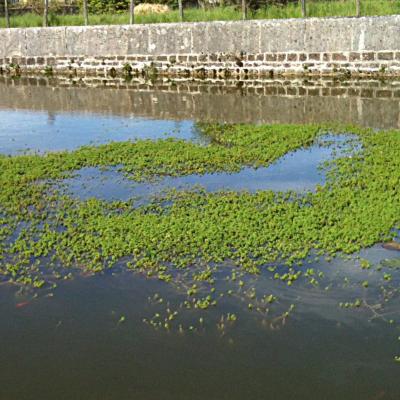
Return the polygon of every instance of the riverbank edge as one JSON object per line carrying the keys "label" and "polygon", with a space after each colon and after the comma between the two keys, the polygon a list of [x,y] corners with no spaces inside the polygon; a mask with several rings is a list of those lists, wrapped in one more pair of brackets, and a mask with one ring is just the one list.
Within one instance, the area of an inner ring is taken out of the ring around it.
{"label": "riverbank edge", "polygon": [[323,18],[187,23],[139,25],[0,29],[0,72],[13,75],[32,73],[56,74],[71,76],[144,76],[149,78],[164,77],[174,77],[224,79],[230,78],[251,79],[279,76],[292,77],[307,76],[381,77],[400,76],[400,43],[397,39],[400,35],[400,16],[341,18]]}

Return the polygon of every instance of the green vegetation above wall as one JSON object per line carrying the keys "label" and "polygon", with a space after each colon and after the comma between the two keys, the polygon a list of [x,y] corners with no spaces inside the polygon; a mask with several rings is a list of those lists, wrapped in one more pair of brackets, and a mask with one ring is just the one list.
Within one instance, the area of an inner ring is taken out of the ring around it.
{"label": "green vegetation above wall", "polygon": [[[129,24],[128,0],[114,0],[107,2],[96,0],[89,0],[90,25],[113,24]],[[308,2],[307,9],[307,16],[312,17],[345,16],[356,16],[355,0],[321,0]],[[190,7],[188,4],[185,8],[184,19],[189,22],[225,20],[242,20],[242,13],[239,7],[233,6],[218,7],[206,9]],[[247,14],[249,19],[294,18],[302,18],[301,7],[297,1],[284,6],[277,4],[269,5],[268,7],[258,6]],[[400,14],[400,2],[388,0],[361,0],[361,15],[367,16]],[[180,22],[180,17],[177,8],[177,0],[156,2],[170,5],[172,11],[162,14],[137,15],[134,23]],[[83,15],[61,15],[56,10],[50,13],[49,22],[51,26],[78,25],[84,25]],[[42,26],[43,21],[41,15],[33,14],[11,15],[11,27],[27,27]],[[5,27],[5,19],[0,18],[0,27]],[[145,3],[154,3],[150,0]]]}

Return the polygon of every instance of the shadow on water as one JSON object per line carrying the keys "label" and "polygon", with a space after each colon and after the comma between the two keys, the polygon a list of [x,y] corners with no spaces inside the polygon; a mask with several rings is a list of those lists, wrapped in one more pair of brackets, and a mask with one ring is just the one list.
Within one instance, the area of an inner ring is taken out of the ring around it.
{"label": "shadow on water", "polygon": [[[360,256],[370,261],[371,268],[363,268],[359,258],[314,261],[303,266],[310,271],[288,288],[288,283],[276,278],[273,270],[264,269],[260,275],[232,276],[236,268],[228,263],[219,269],[216,285],[217,306],[202,310],[187,307],[187,285],[192,277],[176,270],[173,285],[119,268],[89,277],[76,274],[60,283],[56,290],[50,287],[37,292],[0,283],[0,342],[2,346],[0,361],[0,399],[14,400],[47,399],[123,400],[134,399],[194,399],[353,400],[400,399],[399,366],[392,358],[399,353],[399,326],[390,322],[400,320],[399,296],[399,252],[386,250],[377,245],[361,252]],[[349,122],[380,128],[399,128],[399,85],[395,82],[337,82],[333,81],[293,82],[202,83],[198,81],[176,85],[164,82],[154,85],[116,81],[114,87],[102,88],[106,83],[83,80],[72,86],[62,86],[69,83],[40,78],[16,81],[0,78],[0,153],[11,154],[26,151],[45,151],[71,149],[87,144],[141,138],[163,138],[167,134],[187,140],[205,141],[194,128],[196,119],[203,121],[260,123]],[[132,182],[115,170],[82,169],[62,183],[66,191],[81,198],[123,199],[140,196],[143,201],[171,187],[187,189],[199,184],[209,190],[282,190],[309,191],[325,181],[324,170],[319,168],[324,161],[348,154],[348,136],[341,135],[329,147],[319,143],[284,156],[268,168],[245,168],[237,174],[218,173],[175,178],[167,177],[153,184]]]}
{"label": "shadow on water", "polygon": [[[395,399],[399,397],[398,366],[391,359],[398,348],[397,333],[384,319],[399,317],[399,298],[383,310],[377,310],[384,315],[378,318],[368,308],[342,309],[337,304],[361,298],[372,306],[383,297],[379,290],[363,288],[360,283],[366,275],[354,261],[338,260],[328,264],[323,262],[311,266],[326,273],[316,286],[304,280],[289,290],[284,282],[276,281],[268,274],[248,278],[240,288],[238,282],[219,280],[218,291],[226,293],[217,306],[204,312],[187,310],[179,304],[186,297],[181,290],[164,283],[127,272],[99,275],[88,278],[78,277],[64,283],[56,290],[33,300],[11,287],[2,287],[0,291],[0,310],[3,322],[0,329],[3,362],[0,394],[7,399],[52,398],[119,399],[139,398],[144,399],[241,399],[249,396],[253,398],[296,399]],[[167,310],[180,312],[169,329],[159,328],[140,321],[168,315]],[[264,294],[277,296],[267,313],[247,309],[250,302],[256,303]],[[382,250],[378,247],[368,251],[371,258],[394,257],[395,253]],[[382,274],[370,270],[367,275],[371,283],[379,283]],[[282,313],[295,303],[297,307],[288,320],[282,320]],[[232,323],[225,320],[222,328],[220,320],[230,312],[239,319]],[[225,272],[229,277],[230,267]]]}

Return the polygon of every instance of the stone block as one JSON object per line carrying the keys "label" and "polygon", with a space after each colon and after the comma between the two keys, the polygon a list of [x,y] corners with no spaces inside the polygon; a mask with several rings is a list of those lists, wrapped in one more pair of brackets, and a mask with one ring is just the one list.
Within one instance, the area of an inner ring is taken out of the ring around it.
{"label": "stone block", "polygon": [[[378,60],[393,60],[394,58],[394,53],[392,52],[378,52]],[[399,42],[400,44],[400,39]]]}

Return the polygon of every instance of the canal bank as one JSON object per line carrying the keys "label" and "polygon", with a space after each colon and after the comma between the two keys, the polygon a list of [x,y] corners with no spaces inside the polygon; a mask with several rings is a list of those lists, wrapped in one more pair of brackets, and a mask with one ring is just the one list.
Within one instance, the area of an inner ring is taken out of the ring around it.
{"label": "canal bank", "polygon": [[27,72],[37,72],[51,74],[116,76],[120,75],[175,76],[208,78],[223,77],[269,77],[277,75],[295,75],[396,76],[400,75],[400,16],[381,17],[302,19],[188,23],[121,26],[104,26],[0,29],[0,67],[3,73],[21,74]]}

